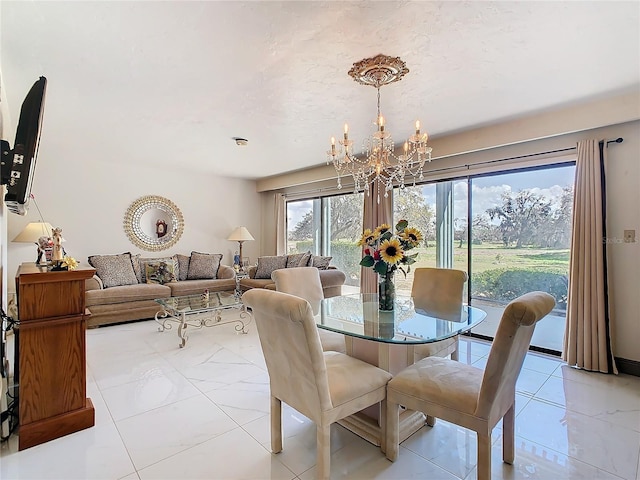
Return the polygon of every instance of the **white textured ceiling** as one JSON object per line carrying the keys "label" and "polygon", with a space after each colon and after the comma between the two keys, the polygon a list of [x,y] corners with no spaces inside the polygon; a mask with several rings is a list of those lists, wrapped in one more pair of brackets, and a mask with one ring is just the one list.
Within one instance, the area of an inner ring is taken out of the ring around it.
{"label": "white textured ceiling", "polygon": [[[353,62],[381,53],[402,58],[411,72],[400,82],[381,88],[382,110],[396,142],[404,141],[418,118],[433,137],[640,88],[640,3],[603,1],[537,2],[389,2],[385,1],[345,2],[213,2],[15,2],[2,0],[0,10],[2,79],[14,123],[27,88],[42,74],[49,79],[40,155],[77,156],[93,160],[197,170],[218,175],[257,178],[325,163],[330,136],[340,136],[343,123],[348,120],[356,147],[371,130],[376,113],[376,89],[357,84],[346,74]],[[237,136],[248,138],[248,146],[239,148],[231,138]]]}

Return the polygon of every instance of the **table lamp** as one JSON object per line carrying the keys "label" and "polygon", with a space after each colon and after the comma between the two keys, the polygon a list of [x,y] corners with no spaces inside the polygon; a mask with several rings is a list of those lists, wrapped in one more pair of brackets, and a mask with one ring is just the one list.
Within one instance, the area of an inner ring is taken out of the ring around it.
{"label": "table lamp", "polygon": [[36,263],[40,263],[42,257],[43,251],[39,243],[39,238],[44,237],[51,238],[53,229],[52,225],[47,222],[39,221],[29,223],[13,240],[13,242],[28,243],[34,243],[38,246]]}
{"label": "table lamp", "polygon": [[233,231],[226,240],[235,241],[239,241],[239,251],[240,261],[243,262],[242,246],[244,241],[250,241],[255,240],[254,238],[247,229],[245,226],[240,226],[236,228]]}

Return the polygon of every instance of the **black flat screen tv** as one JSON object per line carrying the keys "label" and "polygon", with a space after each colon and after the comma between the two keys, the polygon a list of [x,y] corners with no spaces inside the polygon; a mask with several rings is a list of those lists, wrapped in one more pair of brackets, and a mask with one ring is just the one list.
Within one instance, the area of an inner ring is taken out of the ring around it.
{"label": "black flat screen tv", "polygon": [[36,81],[27,94],[22,104],[13,147],[13,150],[7,140],[1,140],[0,183],[6,186],[5,203],[9,211],[24,216],[27,212],[31,195],[31,189],[35,170],[42,123],[47,80],[43,75]]}

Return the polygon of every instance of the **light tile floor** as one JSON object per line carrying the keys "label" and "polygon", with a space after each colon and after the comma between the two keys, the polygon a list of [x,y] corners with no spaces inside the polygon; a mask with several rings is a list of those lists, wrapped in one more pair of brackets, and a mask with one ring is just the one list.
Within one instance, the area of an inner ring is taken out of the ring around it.
{"label": "light tile floor", "polygon": [[[176,331],[158,332],[153,320],[91,330],[87,331],[88,394],[96,408],[96,426],[18,453],[16,434],[0,448],[0,479],[311,479],[315,478],[315,427],[309,420],[286,405],[283,409],[284,451],[276,456],[269,452],[269,398],[268,377],[254,324],[247,335],[237,335],[232,324],[192,331],[185,348],[179,348]],[[493,473],[494,479],[638,479],[640,463],[640,378],[625,375],[613,376],[574,370],[562,364],[557,358],[529,353],[517,385],[516,460],[513,466],[502,463],[500,423],[494,432]],[[398,460],[391,464],[378,449],[340,426],[332,426],[332,479],[398,479],[421,478],[449,480],[476,478],[476,441],[474,433],[440,420],[434,428],[425,427],[402,443]],[[490,346],[486,343],[464,339],[461,344],[461,361],[484,367]]]}

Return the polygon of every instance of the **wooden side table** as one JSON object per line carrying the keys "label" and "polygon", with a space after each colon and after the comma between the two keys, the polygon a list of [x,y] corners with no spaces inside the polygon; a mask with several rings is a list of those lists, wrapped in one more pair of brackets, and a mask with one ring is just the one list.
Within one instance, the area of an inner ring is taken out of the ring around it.
{"label": "wooden side table", "polygon": [[94,408],[90,398],[86,398],[86,345],[85,341],[86,317],[89,313],[85,308],[85,280],[94,276],[95,269],[83,268],[70,271],[47,271],[46,267],[38,266],[34,263],[25,263],[19,267],[16,277],[19,319],[18,361],[19,373],[18,405],[19,411],[19,451],[92,426],[95,422]]}

